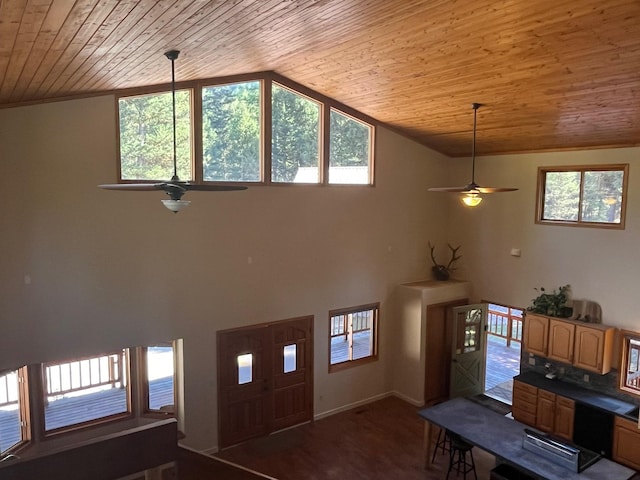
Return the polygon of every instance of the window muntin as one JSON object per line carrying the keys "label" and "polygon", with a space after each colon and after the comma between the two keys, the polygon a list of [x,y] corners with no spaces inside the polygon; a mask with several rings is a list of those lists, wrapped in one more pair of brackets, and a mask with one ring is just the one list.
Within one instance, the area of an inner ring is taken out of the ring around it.
{"label": "window muntin", "polygon": [[[149,181],[168,180],[173,176],[173,126],[172,97],[170,91],[118,98],[119,116],[120,179]],[[177,172],[180,179],[184,181],[192,180],[192,153],[191,90],[176,90],[176,144]]]}
{"label": "window muntin", "polygon": [[538,175],[538,185],[539,199],[536,218],[537,223],[586,226],[623,229],[624,225],[628,164],[618,165],[575,167],[540,167]]}
{"label": "window muntin", "polygon": [[377,359],[377,336],[379,312],[379,304],[371,304],[362,306],[331,311],[329,315],[330,339],[329,366],[329,373],[343,368]]}
{"label": "window muntin", "polygon": [[75,359],[64,362],[54,362],[43,364],[44,398],[44,412],[45,432],[60,431],[115,416],[130,414],[127,350],[116,353],[94,357]]}
{"label": "window muntin", "polygon": [[261,182],[262,151],[261,146],[261,81],[251,81],[204,87],[202,91],[202,126],[203,148],[203,180],[223,182]]}
{"label": "window muntin", "polygon": [[320,103],[301,95],[286,87],[273,82],[272,89],[272,146],[271,179],[273,183],[319,183],[320,179],[321,107]]}
{"label": "window muntin", "polygon": [[146,400],[145,411],[150,412],[174,413],[175,395],[175,377],[174,350],[172,344],[162,344],[147,347],[142,349],[144,357],[144,376],[146,396]]}
{"label": "window muntin", "polygon": [[330,114],[329,167],[329,173],[328,184],[369,184],[370,180],[373,127],[363,122],[332,108]]}
{"label": "window muntin", "polygon": [[28,401],[26,387],[24,380],[26,368],[22,368],[14,371],[3,372],[0,376],[0,426],[0,455],[28,440],[27,418],[24,418]]}
{"label": "window muntin", "polygon": [[622,342],[621,353],[621,360],[619,380],[619,388],[626,393],[640,396],[640,333],[628,331],[621,331]]}

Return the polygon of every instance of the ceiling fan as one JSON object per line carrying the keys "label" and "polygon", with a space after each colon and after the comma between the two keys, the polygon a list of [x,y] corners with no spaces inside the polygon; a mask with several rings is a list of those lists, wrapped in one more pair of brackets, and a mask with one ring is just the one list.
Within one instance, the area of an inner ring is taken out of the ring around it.
{"label": "ceiling fan", "polygon": [[440,192],[460,193],[463,194],[462,200],[467,206],[474,207],[478,205],[482,200],[481,194],[489,194],[494,193],[514,191],[519,190],[516,188],[487,187],[482,187],[475,182],[475,156],[476,138],[477,110],[483,105],[478,103],[472,103],[472,108],[474,111],[473,134],[472,155],[472,174],[470,183],[463,187],[435,187],[429,188],[429,191]]}
{"label": "ceiling fan", "polygon": [[176,98],[175,75],[175,61],[178,57],[180,52],[177,50],[169,50],[164,55],[171,61],[172,77],[172,82],[171,86],[173,115],[173,175],[171,180],[154,183],[138,183],[104,184],[98,186],[104,189],[138,191],[163,190],[169,197],[169,199],[161,200],[165,207],[176,213],[188,206],[191,202],[186,200],[182,200],[182,196],[189,190],[202,191],[234,191],[247,189],[247,186],[198,184],[181,181],[177,174],[177,151],[176,128]]}

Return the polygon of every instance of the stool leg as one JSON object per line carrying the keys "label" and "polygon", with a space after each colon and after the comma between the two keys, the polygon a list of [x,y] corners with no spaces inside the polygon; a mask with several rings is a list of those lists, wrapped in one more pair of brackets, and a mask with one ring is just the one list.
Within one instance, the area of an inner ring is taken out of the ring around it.
{"label": "stool leg", "polygon": [[471,461],[472,466],[475,479],[475,480],[479,480],[478,479],[476,471],[474,459],[472,450],[470,450],[469,453],[470,453]]}
{"label": "stool leg", "polygon": [[[443,431],[444,430],[440,429],[438,435],[434,450],[432,458],[431,463],[434,463],[437,451],[441,441],[441,438]],[[444,443],[443,445],[443,454],[444,452]]]}

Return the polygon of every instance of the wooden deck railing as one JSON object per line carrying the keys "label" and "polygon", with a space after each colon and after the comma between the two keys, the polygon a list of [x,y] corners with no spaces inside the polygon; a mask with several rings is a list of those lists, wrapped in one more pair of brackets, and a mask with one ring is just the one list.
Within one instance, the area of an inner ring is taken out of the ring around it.
{"label": "wooden deck railing", "polygon": [[488,313],[488,322],[487,331],[491,334],[506,339],[507,346],[510,346],[512,341],[520,343],[522,339],[522,310],[509,307],[500,307],[500,311],[494,305],[489,304]]}
{"label": "wooden deck railing", "polygon": [[0,376],[0,407],[5,407],[17,405],[19,397],[17,386],[17,372],[6,372]]}
{"label": "wooden deck railing", "polygon": [[48,363],[44,364],[46,391],[47,396],[61,396],[65,394],[102,386],[119,387],[124,387],[126,380],[123,374],[124,359],[125,351],[98,357],[87,357],[64,363]]}
{"label": "wooden deck railing", "polygon": [[349,317],[351,317],[352,325],[352,333],[356,333],[370,330],[371,326],[370,321],[372,316],[370,311],[363,311],[361,312],[357,312],[350,314],[337,315],[331,318],[331,339],[340,336],[344,336],[346,341],[348,333],[348,325]]}

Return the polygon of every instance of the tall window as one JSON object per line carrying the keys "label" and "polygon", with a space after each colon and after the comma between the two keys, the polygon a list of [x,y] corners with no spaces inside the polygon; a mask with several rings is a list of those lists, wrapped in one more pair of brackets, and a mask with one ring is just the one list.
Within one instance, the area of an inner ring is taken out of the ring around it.
{"label": "tall window", "polygon": [[319,183],[320,179],[320,131],[321,109],[320,104],[289,89],[274,83],[272,89],[272,182]]}
{"label": "tall window", "polygon": [[60,430],[110,417],[130,413],[129,396],[127,350],[103,356],[71,360],[66,362],[59,362],[43,364],[44,394],[44,405],[45,431]]}
{"label": "tall window", "polygon": [[330,339],[330,361],[329,372],[331,372],[377,359],[377,335],[379,311],[379,303],[337,310],[329,311]]}
{"label": "tall window", "polygon": [[[120,175],[122,180],[169,180],[173,175],[173,127],[172,98],[169,92],[119,98]],[[176,94],[176,152],[178,175],[182,181],[192,180],[191,121],[191,90],[178,90]]]}
{"label": "tall window", "polygon": [[593,226],[607,228],[624,228],[628,164],[618,165],[575,167],[540,167],[538,173],[538,199],[536,219],[537,223],[585,226]]}
{"label": "tall window", "polygon": [[625,392],[640,396],[640,333],[628,331],[622,331],[622,346],[621,357],[622,357],[619,388]]}
{"label": "tall window", "polygon": [[0,454],[1,454],[27,440],[29,435],[28,424],[28,418],[26,418],[26,407],[28,403],[25,378],[26,372],[26,368],[22,368],[14,371],[10,371],[0,374]]}
{"label": "tall window", "polygon": [[175,371],[174,360],[174,350],[172,344],[162,344],[143,348],[144,374],[144,383],[146,403],[145,410],[149,412],[161,412],[167,414],[173,414],[175,401],[174,392]]}
{"label": "tall window", "polygon": [[254,81],[207,87],[202,89],[203,166],[203,177],[204,181],[261,182],[261,81]]}
{"label": "tall window", "polygon": [[370,184],[371,150],[373,128],[365,123],[331,108],[330,119],[330,150],[329,173],[329,184]]}

